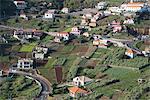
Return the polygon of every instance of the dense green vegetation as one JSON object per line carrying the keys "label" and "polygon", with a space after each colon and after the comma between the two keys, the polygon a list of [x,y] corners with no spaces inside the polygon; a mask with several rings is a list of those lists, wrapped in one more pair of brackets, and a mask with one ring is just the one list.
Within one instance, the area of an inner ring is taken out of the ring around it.
{"label": "dense green vegetation", "polygon": [[71,19],[70,16],[66,15],[67,16],[62,16],[62,17],[49,20],[42,20],[31,18],[33,19],[27,20],[20,18],[13,18],[9,19],[6,21],[4,21],[4,24],[10,26],[15,27],[19,27],[17,28],[21,27],[25,29],[26,29],[30,28],[28,29],[34,28],[32,29],[37,29],[45,31],[49,31],[53,32],[64,31],[64,29],[69,27],[73,27],[74,23],[78,21],[78,19]]}
{"label": "dense green vegetation", "polygon": [[1,84],[0,82],[0,100],[5,100],[10,98],[14,98],[19,100],[20,99],[31,99],[39,95],[40,91],[40,89],[38,85],[36,84],[34,80],[29,80],[31,79],[26,78],[23,76],[14,76],[12,77],[8,77],[3,80]]}
{"label": "dense green vegetation", "polygon": [[146,46],[148,45],[145,45],[143,41],[138,41],[134,43],[135,47],[141,50],[142,51],[144,51]]}
{"label": "dense green vegetation", "polygon": [[101,0],[65,0],[64,2],[64,6],[67,7],[68,7],[73,10],[74,9],[78,9],[76,8],[81,9],[85,7],[94,7],[95,4],[99,1]]}
{"label": "dense green vegetation", "polygon": [[149,99],[150,95],[149,97],[150,89],[149,82],[147,82],[144,84],[138,85],[134,87],[130,93],[126,96],[127,99],[131,99],[135,100],[138,99],[145,100]]}
{"label": "dense green vegetation", "polygon": [[101,59],[100,62],[100,64],[113,65],[115,66],[126,67],[141,68],[148,64],[149,64],[148,60],[149,59],[141,56],[135,56],[134,59],[127,59],[125,56],[125,49],[123,48],[113,48],[110,50],[103,50],[103,49],[99,51],[96,51],[94,55],[93,56],[94,58],[98,58]]}
{"label": "dense green vegetation", "polygon": [[74,64],[70,66],[72,67],[70,68],[67,76],[67,80],[70,80],[74,78],[77,74],[79,66],[79,62],[80,63],[82,59],[80,58],[76,58],[76,60],[72,63]]}
{"label": "dense green vegetation", "polygon": [[53,64],[54,66],[57,65],[55,66],[59,65],[57,66],[63,66],[67,59],[65,58],[57,58]]}
{"label": "dense green vegetation", "polygon": [[[44,45],[48,45],[51,50],[51,52],[49,56],[48,61],[45,66],[40,66],[37,68],[40,74],[49,80],[52,84],[56,84],[55,68],[56,64],[62,66],[63,78],[62,82],[72,81],[74,77],[83,75],[93,79],[95,81],[83,87],[92,92],[87,96],[80,98],[82,100],[92,100],[99,99],[102,95],[107,96],[111,98],[117,92],[115,91],[120,91],[125,94],[120,96],[122,100],[126,97],[127,99],[133,99],[146,100],[150,98],[148,98],[149,90],[149,84],[147,81],[142,84],[138,84],[137,79],[142,78],[148,81],[150,70],[149,71],[150,64],[149,66],[148,58],[140,56],[135,56],[134,59],[129,59],[124,55],[126,50],[127,49],[114,47],[112,46],[107,49],[98,48],[98,49],[91,46],[91,41],[86,38],[81,36],[74,41],[78,41],[77,45],[73,45],[77,43],[72,42],[67,45],[52,43],[51,41],[55,38],[52,36],[48,36],[48,34],[45,38],[40,41],[36,41]],[[70,32],[72,27],[76,24],[80,24],[81,21],[79,16],[72,17],[68,15],[60,14],[60,16],[50,20],[42,20],[34,18],[27,20],[20,18],[15,18],[9,19],[3,22],[5,24],[9,26],[27,28],[35,28],[44,31],[50,31],[59,32],[61,31]],[[39,86],[32,80],[27,79],[23,76],[19,77],[15,76],[12,78],[7,78],[4,82],[0,83],[0,100],[4,100],[11,97],[20,100],[31,99],[39,94]],[[48,9],[61,9],[64,5],[64,7],[68,7],[72,10],[82,10],[82,8],[94,7],[99,2],[104,0],[44,0],[52,3],[52,7],[46,7],[39,12],[40,17],[42,17],[44,12]],[[98,26],[91,29],[90,34],[103,34],[107,32],[111,32],[111,29],[107,28],[107,24],[115,19],[122,22],[125,18],[117,15],[113,15],[102,19],[97,22]],[[15,44],[11,49],[11,51],[20,52],[32,52],[33,48],[38,44],[36,43],[30,43],[32,44],[17,45]],[[10,12],[10,7],[13,11],[9,14],[14,14],[15,9],[9,0],[2,0],[2,7],[0,5],[0,10],[2,9],[2,14],[6,13],[6,14]],[[66,93],[68,93],[66,85],[63,87],[55,87],[53,92],[55,97],[57,94],[60,100],[60,96],[66,96]],[[3,56],[5,49],[0,44],[0,62],[10,63],[10,59],[13,59],[9,56]],[[111,35],[109,37],[127,39],[131,39],[134,37],[126,33],[120,33]],[[39,7],[41,0],[25,0],[29,3],[29,7]],[[109,6],[116,6],[120,4],[126,0],[105,0],[105,1],[109,3]],[[138,27],[146,25],[150,25],[148,21],[144,21],[140,20],[131,27]],[[139,42],[134,45],[143,50],[144,47],[143,42]],[[89,41],[87,47],[87,44],[79,44],[84,42],[83,41]],[[0,31],[0,34],[5,34],[5,31]],[[94,64],[89,62],[91,61],[97,61]],[[139,69],[137,70],[131,70],[133,69]],[[87,58],[82,58],[84,56]],[[93,64],[91,67],[90,64]]]}
{"label": "dense green vegetation", "polygon": [[61,9],[63,6],[63,0],[26,0],[30,5],[31,6],[36,5],[34,6],[38,5],[39,2],[44,1],[51,3],[52,3],[52,8],[59,9]]}
{"label": "dense green vegetation", "polygon": [[16,8],[16,7],[12,0],[1,0],[0,3],[0,17],[4,16],[13,15],[15,14]]}
{"label": "dense green vegetation", "polygon": [[[131,93],[128,91],[134,91],[134,87],[140,87],[140,86],[137,81],[138,79],[141,75],[142,74],[138,71],[134,71],[129,69],[117,68],[107,68],[106,70],[106,67],[99,67],[97,66],[96,68],[92,69],[87,69],[87,68],[81,71],[84,71],[80,73],[84,73],[84,75],[89,77],[92,76],[94,76],[91,78],[95,79],[95,82],[92,82],[92,83],[85,86],[86,88],[87,89],[93,91],[90,95],[80,98],[84,100],[87,98],[94,99],[98,98],[98,97],[103,95],[107,96],[111,98],[115,93],[118,90],[126,92],[129,92],[130,94],[131,95],[136,95],[136,93]],[[100,70],[100,69],[104,68],[103,69],[105,68],[105,70]],[[133,96],[129,96],[132,97],[133,97]],[[147,84],[146,86],[148,86]],[[88,74],[85,74],[86,73]]]}
{"label": "dense green vegetation", "polygon": [[[67,7],[68,7],[73,10],[74,9],[80,9],[84,8],[95,7],[95,6],[98,2],[105,1],[103,0],[64,0],[64,6]],[[110,6],[116,6],[122,3],[123,3],[124,0],[104,0],[109,3]]]}
{"label": "dense green vegetation", "polygon": [[[79,51],[79,47],[77,47],[74,45],[69,45],[61,46],[63,45],[59,46],[61,45],[57,46],[59,45],[56,46],[56,45],[52,48],[52,53],[50,54],[51,58],[49,58],[47,64],[44,66],[42,66],[38,68],[40,72],[40,74],[47,78],[52,83],[56,83],[55,69],[54,65],[62,65],[63,75],[63,79],[64,81],[69,80],[75,76],[77,72],[76,72],[78,67],[77,67],[81,60],[81,58],[77,57],[76,53],[77,53],[81,52]],[[84,46],[80,46],[80,49],[86,47]],[[76,73],[74,73],[75,71]]]}

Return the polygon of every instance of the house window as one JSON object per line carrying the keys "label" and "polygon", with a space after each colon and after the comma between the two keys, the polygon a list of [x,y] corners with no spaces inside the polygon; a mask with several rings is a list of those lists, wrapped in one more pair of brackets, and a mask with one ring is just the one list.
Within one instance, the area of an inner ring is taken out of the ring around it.
{"label": "house window", "polygon": [[24,68],[28,68],[30,66],[25,65]]}
{"label": "house window", "polygon": [[28,62],[24,62],[24,64],[31,64]]}
{"label": "house window", "polygon": [[22,66],[22,64],[24,63],[20,62],[20,66]]}

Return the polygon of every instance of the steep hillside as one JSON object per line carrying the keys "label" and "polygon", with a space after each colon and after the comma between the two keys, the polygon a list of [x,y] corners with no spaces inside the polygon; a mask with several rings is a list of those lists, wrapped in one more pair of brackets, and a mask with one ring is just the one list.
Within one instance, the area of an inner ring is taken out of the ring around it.
{"label": "steep hillside", "polygon": [[14,14],[16,10],[16,6],[14,5],[13,0],[0,0],[0,17],[4,16],[13,15]]}

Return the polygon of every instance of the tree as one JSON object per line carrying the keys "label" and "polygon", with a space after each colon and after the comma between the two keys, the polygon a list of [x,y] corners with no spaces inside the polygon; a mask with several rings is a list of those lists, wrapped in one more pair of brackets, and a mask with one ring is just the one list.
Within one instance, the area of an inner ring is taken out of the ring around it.
{"label": "tree", "polygon": [[72,10],[73,10],[80,7],[81,3],[80,1],[82,0],[65,0],[64,2],[64,6],[70,8]]}
{"label": "tree", "polygon": [[78,39],[79,43],[83,43],[87,41],[87,38],[83,36],[79,36]]}
{"label": "tree", "polygon": [[1,16],[14,15],[16,11],[16,7],[14,3],[13,4],[13,0],[0,0],[0,18]]}

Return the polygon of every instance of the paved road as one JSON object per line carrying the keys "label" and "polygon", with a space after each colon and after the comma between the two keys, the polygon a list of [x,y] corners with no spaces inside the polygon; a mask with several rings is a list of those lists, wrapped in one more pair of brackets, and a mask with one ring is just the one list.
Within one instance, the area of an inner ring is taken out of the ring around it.
{"label": "paved road", "polygon": [[[139,49],[134,47],[133,45],[134,41],[130,40],[121,39],[109,38],[103,38],[109,40],[116,42],[120,43],[118,42],[120,42],[124,44],[127,48],[131,49],[139,54],[143,54],[142,53]],[[23,28],[17,28],[3,25],[0,25],[0,27],[5,28],[13,29],[18,30],[19,30]],[[59,32],[48,32],[44,31],[44,33],[52,36],[57,36],[55,35]],[[27,30],[25,29],[23,29],[23,30]]]}
{"label": "paved road", "polygon": [[[0,25],[0,28],[3,28],[15,30],[31,30],[32,31],[34,29],[26,29],[13,27],[2,25]],[[48,32],[41,30],[39,31],[45,32],[43,33],[53,36],[57,36],[55,35],[59,32]]]}
{"label": "paved road", "polygon": [[29,76],[35,79],[41,83],[42,87],[42,91],[39,97],[35,99],[38,100],[47,100],[48,95],[51,93],[52,93],[52,89],[51,84],[47,79],[40,75],[36,74],[33,75],[33,74],[21,71],[16,71],[10,70],[10,73],[22,75],[27,76]]}
{"label": "paved road", "polygon": [[133,46],[134,42],[133,40],[128,40],[122,39],[108,38],[103,38],[105,39],[112,42],[119,43],[123,43],[121,44],[125,46],[124,47],[128,48],[126,49],[131,49],[137,53],[138,54],[142,54],[142,51],[137,48]]}
{"label": "paved road", "polygon": [[81,14],[85,14],[93,12],[91,13],[97,13],[98,11],[98,9],[92,8],[86,8],[84,9],[83,9],[80,11],[69,13],[67,14],[70,15],[75,16],[79,16]]}

